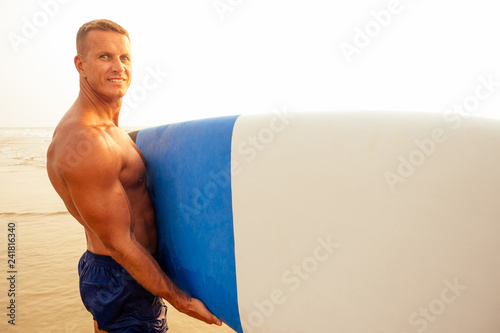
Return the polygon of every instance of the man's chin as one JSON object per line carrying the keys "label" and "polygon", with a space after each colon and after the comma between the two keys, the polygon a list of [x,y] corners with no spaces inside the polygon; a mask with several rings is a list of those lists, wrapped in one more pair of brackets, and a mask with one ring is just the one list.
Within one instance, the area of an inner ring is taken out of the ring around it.
{"label": "man's chin", "polygon": [[126,94],[128,89],[126,89],[124,90],[116,91],[109,94],[109,96],[113,99],[122,99],[124,98]]}

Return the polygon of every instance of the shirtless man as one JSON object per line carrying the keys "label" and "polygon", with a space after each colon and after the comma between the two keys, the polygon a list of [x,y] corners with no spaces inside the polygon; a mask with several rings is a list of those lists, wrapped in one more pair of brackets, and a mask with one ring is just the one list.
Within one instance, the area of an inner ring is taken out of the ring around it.
{"label": "shirtless man", "polygon": [[106,20],[96,20],[83,25],[77,35],[77,56],[73,59],[79,74],[80,92],[75,102],[63,117],[55,130],[52,142],[47,153],[47,170],[51,182],[70,213],[85,229],[88,250],[82,257],[79,264],[80,292],[85,306],[93,314],[95,332],[166,332],[166,309],[161,298],[165,299],[179,311],[210,324],[222,325],[220,321],[197,299],[188,297],[163,272],[152,255],[157,249],[157,235],[154,210],[146,187],[144,157],[125,131],[118,126],[119,114],[123,98],[131,82],[131,47],[128,32],[117,24]]}

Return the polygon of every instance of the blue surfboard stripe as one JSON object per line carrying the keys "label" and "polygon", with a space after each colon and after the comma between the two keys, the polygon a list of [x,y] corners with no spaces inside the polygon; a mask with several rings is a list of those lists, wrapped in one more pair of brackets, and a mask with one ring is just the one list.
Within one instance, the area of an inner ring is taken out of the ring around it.
{"label": "blue surfboard stripe", "polygon": [[136,142],[146,159],[147,167],[148,186],[156,212],[159,238],[158,252],[160,266],[178,286],[190,296],[201,299],[212,312],[236,331],[242,332],[238,309],[232,211],[231,180],[231,143],[234,124],[238,116],[230,116],[168,125],[140,130]]}

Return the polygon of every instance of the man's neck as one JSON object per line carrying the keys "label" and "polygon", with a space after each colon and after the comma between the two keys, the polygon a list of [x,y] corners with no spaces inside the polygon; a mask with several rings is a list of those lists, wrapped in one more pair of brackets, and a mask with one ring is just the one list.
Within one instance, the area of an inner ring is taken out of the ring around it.
{"label": "man's neck", "polygon": [[82,110],[92,113],[92,122],[94,122],[98,125],[111,125],[111,123],[118,127],[119,115],[122,103],[122,98],[110,100],[105,99],[94,91],[85,79],[80,78],[80,90],[79,95],[76,101],[80,106],[81,110]]}

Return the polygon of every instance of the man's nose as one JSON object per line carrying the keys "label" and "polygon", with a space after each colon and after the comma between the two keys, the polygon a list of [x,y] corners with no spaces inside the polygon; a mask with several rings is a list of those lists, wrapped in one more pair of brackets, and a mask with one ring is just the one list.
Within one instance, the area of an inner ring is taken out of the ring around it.
{"label": "man's nose", "polygon": [[112,70],[119,73],[124,71],[125,69],[125,67],[121,60],[122,59],[117,58],[116,60],[115,58],[112,64]]}

